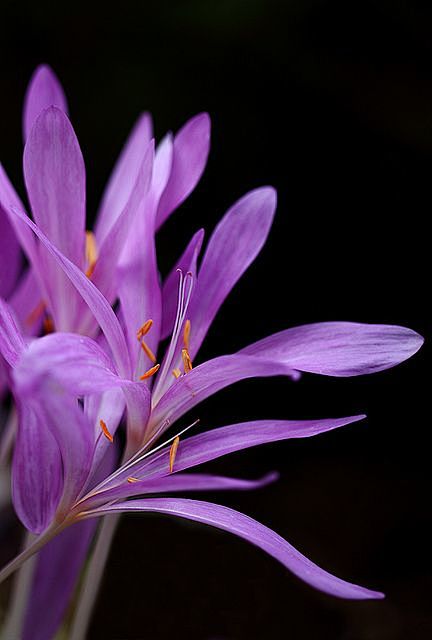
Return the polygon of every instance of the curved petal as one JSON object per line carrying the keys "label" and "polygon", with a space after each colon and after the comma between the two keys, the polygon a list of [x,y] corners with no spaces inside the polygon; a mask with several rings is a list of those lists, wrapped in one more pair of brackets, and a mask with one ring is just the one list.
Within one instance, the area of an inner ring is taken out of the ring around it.
{"label": "curved petal", "polygon": [[0,271],[0,297],[7,298],[12,294],[18,280],[19,273],[21,269],[21,253],[20,246],[16,237],[15,233],[6,214],[0,206],[0,254],[2,261],[2,267]]}
{"label": "curved petal", "polygon": [[[175,459],[174,474],[240,450],[268,443],[290,439],[311,437],[365,419],[364,415],[330,419],[291,421],[277,420],[261,420],[235,424],[212,430],[203,433],[180,441]],[[112,479],[107,478],[100,489],[104,491],[104,496],[108,501],[112,487],[120,488],[125,485],[128,477],[138,478],[142,487],[151,482],[164,481],[163,476],[170,476],[169,462],[170,458],[170,447],[166,447],[153,453],[143,455],[126,465],[122,471],[115,473]]]}
{"label": "curved petal", "polygon": [[170,335],[174,325],[175,318],[178,301],[178,270],[180,270],[185,274],[190,271],[193,275],[195,281],[196,279],[196,270],[197,260],[202,244],[204,237],[204,230],[201,229],[195,233],[181,256],[165,280],[162,291],[162,320],[161,341]]}
{"label": "curved petal", "polygon": [[150,433],[163,423],[172,424],[188,411],[206,398],[214,394],[218,391],[240,380],[255,377],[265,377],[279,375],[287,375],[295,378],[297,373],[283,363],[266,361],[248,356],[233,354],[235,355],[222,356],[205,362],[186,374],[177,379],[153,409],[148,429]]}
{"label": "curved petal", "polygon": [[241,350],[238,354],[246,354],[255,358],[262,358],[268,361],[276,360],[298,370],[332,376],[352,376],[378,372],[399,364],[417,352],[423,344],[423,339],[420,335],[408,328],[390,325],[379,325],[344,322],[327,322],[299,326],[272,335]]}
{"label": "curved petal", "polygon": [[25,344],[21,333],[17,326],[13,313],[9,305],[0,298],[0,352],[11,367],[15,367],[17,364],[25,348]]}
{"label": "curved petal", "polygon": [[103,196],[95,227],[96,238],[99,245],[103,243],[118,217],[125,207],[135,183],[147,149],[153,135],[153,130],[151,116],[147,113],[143,113],[136,122],[116,163]]}
{"label": "curved petal", "polygon": [[159,203],[156,220],[156,228],[160,227],[169,216],[188,196],[196,186],[204,170],[207,160],[210,144],[210,119],[207,113],[202,113],[189,120],[176,135],[174,139],[173,159],[170,177]]}
{"label": "curved petal", "polygon": [[258,254],[265,242],[271,226],[276,206],[276,193],[272,187],[264,187],[250,192],[233,205],[219,223],[210,239],[199,271],[198,278],[188,314],[191,323],[190,346],[190,355],[194,358],[219,308],[233,287]]}
{"label": "curved petal", "polygon": [[120,503],[95,510],[91,515],[96,516],[112,513],[133,512],[155,512],[191,520],[212,526],[232,533],[262,549],[281,563],[299,578],[311,586],[326,593],[337,597],[349,599],[375,599],[384,597],[382,593],[369,590],[357,585],[343,581],[317,566],[299,552],[280,536],[270,529],[247,516],[224,506],[205,502],[185,499],[156,498],[150,499],[136,500]]}
{"label": "curved petal", "polygon": [[68,113],[66,97],[59,81],[57,77],[49,66],[45,65],[41,65],[37,67],[30,80],[27,90],[24,103],[23,120],[23,126],[24,142],[28,137],[32,127],[36,119],[42,111],[51,106],[55,106],[62,110],[66,114]]}
{"label": "curved petal", "polygon": [[54,258],[88,306],[95,317],[105,336],[112,353],[118,372],[127,379],[131,376],[131,370],[126,341],[117,317],[106,299],[78,267],[69,260],[52,244],[41,230],[24,214],[18,208],[12,207],[11,211],[22,221],[29,226],[45,248]]}

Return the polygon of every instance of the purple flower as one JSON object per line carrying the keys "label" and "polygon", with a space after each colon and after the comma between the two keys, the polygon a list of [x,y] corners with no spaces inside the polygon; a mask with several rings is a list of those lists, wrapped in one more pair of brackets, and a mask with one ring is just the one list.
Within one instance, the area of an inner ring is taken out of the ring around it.
{"label": "purple flower", "polygon": [[[153,498],[150,494],[216,489],[249,489],[262,486],[275,478],[273,473],[257,482],[182,472],[231,452],[273,441],[315,435],[359,420],[365,416],[309,421],[263,420],[227,426],[184,439],[176,436],[163,445],[155,446],[162,434],[201,401],[234,382],[251,377],[281,375],[297,379],[302,371],[334,376],[360,375],[390,368],[413,355],[422,345],[422,337],[406,327],[335,322],[306,325],[282,331],[234,353],[194,365],[200,347],[221,304],[264,245],[276,209],[276,193],[268,186],[248,193],[227,212],[211,236],[199,268],[197,264],[204,232],[196,232],[165,282],[160,286],[154,239],[157,228],[188,195],[201,175],[208,151],[208,117],[202,114],[188,123],[173,140],[168,134],[154,153],[149,116],[140,118],[119,160],[103,198],[94,236],[88,236],[86,260],[84,167],[79,146],[67,116],[63,92],[51,72],[43,67],[34,77],[27,96],[24,123],[27,140],[23,159],[26,183],[35,223],[26,214],[4,173],[0,174],[1,207],[28,257],[38,293],[58,332],[31,340],[15,319],[24,317],[14,306],[0,300],[0,353],[19,416],[12,472],[13,501],[16,512],[27,529],[37,535],[35,541],[0,573],[3,580],[46,543],[70,544],[76,551],[76,562],[66,569],[65,587],[53,595],[61,612],[93,531],[79,529],[89,520],[109,514],[133,511],[167,513],[230,531],[265,550],[308,584],[336,596],[355,599],[380,598],[382,594],[342,581],[313,564],[271,530],[244,515],[220,505],[181,498]],[[113,438],[126,410],[127,442],[123,461],[116,465]],[[57,564],[42,554],[36,578],[45,585],[47,573],[59,570]],[[40,638],[50,637],[59,621],[41,624]],[[34,602],[25,627],[35,633],[36,606]],[[170,342],[162,355],[160,342],[169,336]],[[119,300],[119,316],[111,307]]]}

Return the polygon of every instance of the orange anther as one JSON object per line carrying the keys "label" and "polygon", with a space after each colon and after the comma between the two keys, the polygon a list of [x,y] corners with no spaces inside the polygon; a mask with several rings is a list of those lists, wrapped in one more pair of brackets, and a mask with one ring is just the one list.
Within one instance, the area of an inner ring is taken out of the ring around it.
{"label": "orange anther", "polygon": [[188,351],[185,347],[182,350],[182,357],[185,374],[189,373],[192,369],[192,362]]}
{"label": "orange anther", "polygon": [[142,339],[141,344],[141,346],[143,350],[149,359],[154,363],[156,363],[156,357],[153,352],[147,344]]}
{"label": "orange anther", "polygon": [[175,378],[179,378],[181,376],[181,372],[180,369],[176,368],[174,370],[173,368],[172,374]]}
{"label": "orange anther", "polygon": [[111,433],[109,431],[105,422],[101,419],[100,419],[99,423],[102,430],[107,439],[112,443],[113,441],[113,437]]}
{"label": "orange anther", "polygon": [[140,380],[144,380],[149,378],[155,374],[159,369],[160,368],[160,364],[157,364],[151,368],[147,371],[141,376],[140,375]]}
{"label": "orange anther", "polygon": [[86,275],[89,279],[91,277],[94,271],[98,257],[98,253],[97,249],[96,240],[94,234],[90,231],[86,231],[86,240],[85,249],[87,265]]}
{"label": "orange anther", "polygon": [[44,333],[46,334],[53,333],[54,331],[54,323],[51,317],[51,316],[48,315],[44,318],[43,323]]}
{"label": "orange anther", "polygon": [[173,471],[174,464],[180,440],[179,436],[177,436],[174,440],[170,448],[169,457],[169,470],[171,474]]}
{"label": "orange anther", "polygon": [[133,483],[139,482],[139,479],[138,479],[134,477],[128,477],[127,480],[127,482],[132,484]]}
{"label": "orange anther", "polygon": [[146,335],[152,327],[153,321],[154,320],[150,319],[143,324],[137,332],[137,339],[140,341],[142,337]]}
{"label": "orange anther", "polygon": [[191,327],[191,323],[189,319],[187,319],[184,326],[183,337],[184,346],[189,352],[189,342]]}

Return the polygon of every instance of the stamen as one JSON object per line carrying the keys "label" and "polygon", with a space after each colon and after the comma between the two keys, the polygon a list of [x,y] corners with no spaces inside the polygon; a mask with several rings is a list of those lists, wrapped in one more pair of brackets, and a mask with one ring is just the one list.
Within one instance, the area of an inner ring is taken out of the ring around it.
{"label": "stamen", "polygon": [[142,337],[146,335],[152,327],[153,321],[154,320],[150,319],[143,324],[137,332],[137,338],[140,342],[142,338]]}
{"label": "stamen", "polygon": [[44,334],[49,334],[54,332],[54,323],[51,317],[52,316],[47,315],[44,319],[43,322]]}
{"label": "stamen", "polygon": [[127,478],[127,482],[132,484],[133,483],[139,482],[139,479],[131,476]]}
{"label": "stamen", "polygon": [[140,380],[144,380],[149,378],[155,374],[159,369],[160,368],[160,364],[156,364],[155,366],[151,368],[147,371],[141,376],[140,375]]}
{"label": "stamen", "polygon": [[184,327],[183,338],[184,346],[189,352],[189,342],[191,327],[191,323],[189,319],[187,319],[185,323]]}
{"label": "stamen", "polygon": [[191,359],[188,350],[184,347],[182,350],[182,357],[185,374],[189,373],[192,369],[193,368]]}
{"label": "stamen", "polygon": [[180,377],[181,376],[181,372],[180,369],[176,368],[174,370],[173,368],[172,374],[176,379]]}
{"label": "stamen", "polygon": [[169,455],[169,468],[171,474],[173,472],[174,464],[180,440],[179,436],[176,436],[170,448]]}
{"label": "stamen", "polygon": [[154,363],[156,363],[156,357],[153,352],[150,348],[145,342],[143,339],[141,342],[141,346],[143,350],[149,359]]}
{"label": "stamen", "polygon": [[99,423],[102,430],[102,431],[107,439],[112,443],[113,441],[113,437],[111,433],[109,431],[105,422],[101,419],[100,419]]}
{"label": "stamen", "polygon": [[98,253],[95,236],[92,231],[86,231],[86,242],[85,249],[87,265],[86,276],[89,278],[91,278],[95,268],[98,257]]}
{"label": "stamen", "polygon": [[42,299],[31,312],[30,312],[25,321],[26,325],[31,326],[41,317],[44,312],[46,307],[45,303]]}

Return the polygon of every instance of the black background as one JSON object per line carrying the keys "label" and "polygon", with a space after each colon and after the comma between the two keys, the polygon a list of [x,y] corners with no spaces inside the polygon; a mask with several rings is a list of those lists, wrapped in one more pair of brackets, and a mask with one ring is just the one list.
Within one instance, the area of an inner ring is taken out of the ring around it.
{"label": "black background", "polygon": [[[111,8],[106,4],[2,1],[0,32],[1,88],[1,159],[21,191],[21,107],[26,84],[36,64],[49,62],[63,81],[87,166],[89,213],[93,213],[116,156],[135,118],[143,108],[152,111],[158,138],[201,110],[209,111],[213,123],[211,156],[204,176],[194,194],[165,226],[158,238],[160,268],[165,274],[193,232],[203,225],[209,232],[231,203],[249,189],[272,183],[279,192],[278,214],[266,248],[226,302],[209,335],[199,359],[235,350],[251,341],[291,325],[333,319],[404,324],[429,337],[426,307],[430,297],[430,233],[426,226],[429,211],[432,162],[432,5],[408,0],[357,1],[195,0],[184,2],[122,2]],[[280,483],[253,493],[216,494],[207,497],[245,512],[275,529],[319,564],[340,576],[386,592],[386,601],[360,603],[339,601],[312,591],[266,555],[227,534],[158,517],[125,517],[118,533],[89,637],[115,639],[170,638],[242,640],[246,638],[376,640],[432,637],[430,554],[431,526],[429,487],[429,345],[422,352],[399,368],[366,378],[334,379],[305,375],[298,384],[277,378],[241,383],[208,401],[194,414],[206,428],[254,418],[313,418],[368,413],[367,421],[314,439],[286,442],[240,453],[207,467],[221,473],[253,478],[275,468],[281,471]]]}

